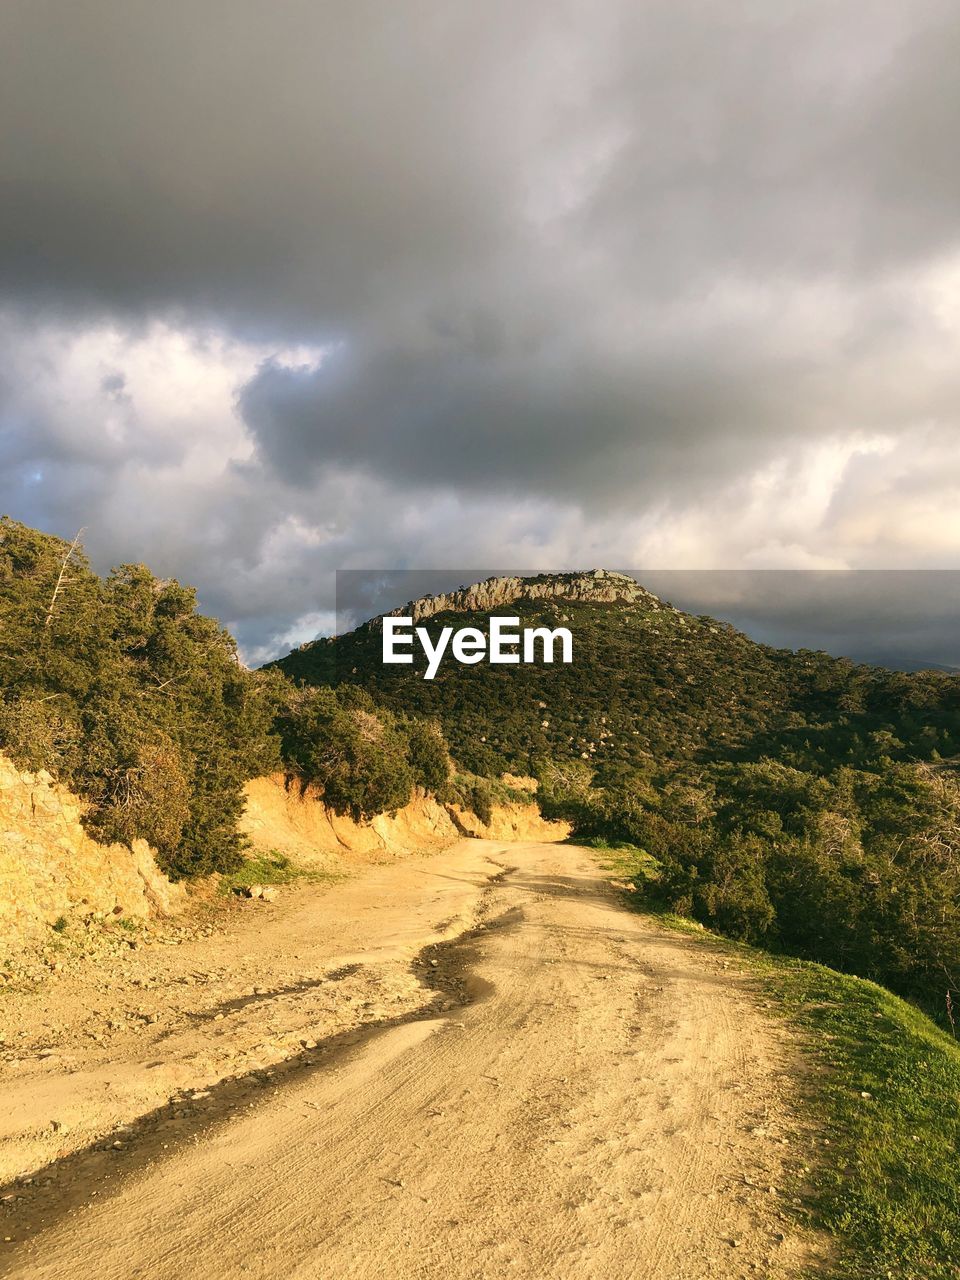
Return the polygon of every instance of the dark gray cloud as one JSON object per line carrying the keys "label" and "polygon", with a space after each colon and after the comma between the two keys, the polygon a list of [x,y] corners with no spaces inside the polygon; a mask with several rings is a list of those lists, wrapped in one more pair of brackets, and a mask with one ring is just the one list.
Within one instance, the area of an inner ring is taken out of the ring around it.
{"label": "dark gray cloud", "polygon": [[778,4],[670,3],[440,5],[414,0],[400,8],[366,0],[346,5],[243,0],[32,3],[16,0],[3,6],[0,105],[3,117],[0,281],[21,295],[56,305],[99,306],[145,314],[160,306],[218,316],[260,333],[282,326],[313,337],[422,319],[490,293],[507,316],[534,283],[533,313],[574,281],[609,273],[624,291],[653,289],[669,296],[710,286],[719,273],[872,273],[956,246],[960,185],[949,126],[960,105],[953,60],[960,16],[946,1]]}
{"label": "dark gray cloud", "polygon": [[0,16],[4,60],[0,99],[4,121],[0,279],[11,291],[44,304],[149,314],[158,307],[227,319],[245,332],[341,332],[362,320],[371,306],[411,288],[421,299],[438,277],[467,270],[507,235],[517,199],[516,155],[504,132],[525,75],[517,42],[533,32],[520,11],[506,5],[445,7],[415,1],[400,10],[369,0],[342,6],[287,0],[267,6],[256,0],[177,0],[158,6],[142,0],[34,5],[13,0]]}
{"label": "dark gray cloud", "polygon": [[954,163],[960,11],[946,0],[831,2],[691,0],[467,4],[226,0],[9,1],[0,12],[0,503],[14,514],[70,535],[82,524],[99,563],[140,557],[199,584],[204,602],[238,627],[250,653],[263,654],[330,621],[336,566],[497,563],[832,567],[955,564],[959,546],[960,168]]}
{"label": "dark gray cloud", "polygon": [[758,640],[778,647],[819,649],[852,659],[911,670],[929,666],[960,671],[960,570],[743,571],[693,571],[641,571],[636,574],[652,591],[684,610],[723,618]]}
{"label": "dark gray cloud", "polygon": [[[688,496],[717,474],[755,460],[758,442],[776,410],[774,388],[749,382],[746,352],[723,363],[691,342],[682,359],[672,350],[638,350],[633,357],[596,349],[590,333],[578,345],[567,332],[559,344],[519,351],[507,343],[493,347],[472,334],[464,341],[438,339],[432,350],[336,351],[316,370],[264,366],[243,390],[239,406],[258,443],[262,462],[292,486],[308,486],[332,462],[417,484],[523,495],[533,492],[566,500],[636,502],[683,471]],[[795,415],[786,406],[783,425]]]}

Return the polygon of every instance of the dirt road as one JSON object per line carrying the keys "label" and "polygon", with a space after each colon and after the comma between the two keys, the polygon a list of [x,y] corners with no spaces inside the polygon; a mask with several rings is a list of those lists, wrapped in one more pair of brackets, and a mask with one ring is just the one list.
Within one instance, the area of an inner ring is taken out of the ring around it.
{"label": "dirt road", "polygon": [[619,1280],[790,1276],[809,1253],[782,1210],[789,1171],[809,1158],[790,1118],[793,1067],[777,1026],[758,1009],[756,993],[720,953],[625,910],[588,853],[567,845],[510,845],[467,840],[443,854],[366,870],[342,885],[302,890],[234,921],[226,933],[138,951],[112,976],[100,1001],[139,1004],[111,1041],[88,1041],[78,991],[66,984],[56,1025],[57,1053],[6,1063],[2,1083],[10,1108],[0,1140],[9,1165],[60,1155],[30,1182],[10,1182],[0,1221],[3,1274],[34,1280],[268,1277],[272,1280],[561,1277]]}

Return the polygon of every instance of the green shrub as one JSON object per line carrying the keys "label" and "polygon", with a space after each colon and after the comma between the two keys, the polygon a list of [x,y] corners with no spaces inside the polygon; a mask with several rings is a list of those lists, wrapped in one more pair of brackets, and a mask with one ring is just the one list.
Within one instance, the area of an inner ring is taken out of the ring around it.
{"label": "green shrub", "polygon": [[441,797],[445,794],[451,771],[451,764],[448,748],[439,727],[435,721],[407,719],[402,726],[406,737],[408,757],[414,781],[425,790]]}
{"label": "green shrub", "polygon": [[375,713],[370,702],[355,694],[341,702],[331,688],[293,690],[279,718],[283,755],[287,766],[299,777],[303,785],[314,785],[331,808],[359,819],[401,807],[409,801],[415,777],[408,760],[406,739],[395,718],[389,712]]}
{"label": "green shrub", "polygon": [[488,781],[484,779],[476,779],[469,790],[468,806],[477,817],[485,826],[489,826],[493,817],[493,796],[491,787]]}

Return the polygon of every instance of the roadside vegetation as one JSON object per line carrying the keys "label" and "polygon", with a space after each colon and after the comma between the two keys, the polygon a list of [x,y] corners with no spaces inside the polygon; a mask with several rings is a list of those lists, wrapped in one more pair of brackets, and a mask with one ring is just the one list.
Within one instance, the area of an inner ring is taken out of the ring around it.
{"label": "roadside vegetation", "polygon": [[821,773],[765,756],[758,761],[724,761],[700,764],[695,778],[680,770],[662,770],[620,786],[596,787],[591,771],[547,766],[541,787],[545,811],[568,817],[578,837],[626,842],[643,851],[657,870],[657,890],[665,909],[694,919],[731,938],[814,961],[879,982],[917,1003],[946,1027],[949,1003],[960,1001],[960,774],[948,763],[877,761],[871,769],[841,765]]}
{"label": "roadside vegetation", "polygon": [[103,580],[92,571],[79,544],[70,545],[4,518],[0,523],[0,746],[22,767],[47,770],[87,800],[86,826],[101,840],[126,842],[142,836],[156,848],[165,869],[178,876],[235,868],[241,858],[237,821],[242,808],[242,783],[254,774],[279,767],[278,741],[272,729],[274,710],[270,686],[241,668],[233,640],[223,628],[197,611],[194,592],[174,581],[158,579],[141,565],[120,566]]}
{"label": "roadside vegetation", "polygon": [[305,785],[317,787],[330,807],[359,819],[398,809],[407,803],[415,786],[442,795],[447,787],[452,766],[445,740],[436,725],[377,706],[372,697],[362,689],[346,686],[337,692],[328,687],[294,687],[275,670],[262,676],[274,683],[280,748],[285,767]]}
{"label": "roadside vegetation", "polygon": [[822,1119],[822,1134],[830,1139],[813,1171],[809,1207],[814,1221],[843,1243],[837,1274],[866,1280],[889,1276],[897,1280],[956,1280],[960,1245],[960,1045],[919,1010],[878,985],[807,962],[760,956],[754,960],[777,1004],[802,1035],[822,1073],[809,1080],[808,1103]]}

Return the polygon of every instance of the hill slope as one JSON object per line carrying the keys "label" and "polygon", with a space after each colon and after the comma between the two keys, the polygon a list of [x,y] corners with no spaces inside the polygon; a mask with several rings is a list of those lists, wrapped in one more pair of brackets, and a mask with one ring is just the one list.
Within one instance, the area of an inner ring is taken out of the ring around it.
{"label": "hill slope", "polygon": [[[601,781],[620,777],[624,770],[686,759],[711,759],[761,755],[773,749],[854,762],[884,754],[908,760],[960,752],[960,682],[940,672],[898,673],[808,651],[792,652],[758,644],[725,623],[680,612],[621,575],[591,573],[496,579],[456,593],[411,602],[392,614],[411,616],[435,638],[442,626],[485,628],[494,613],[519,615],[522,625],[568,626],[575,640],[572,665],[505,667],[443,663],[434,681],[422,679],[425,662],[416,649],[413,667],[381,664],[381,622],[376,618],[346,635],[305,645],[276,664],[298,683],[359,685],[393,708],[439,718],[457,761],[479,773],[532,768],[545,759],[589,759]],[[868,738],[878,732],[892,734],[901,744]]]}

